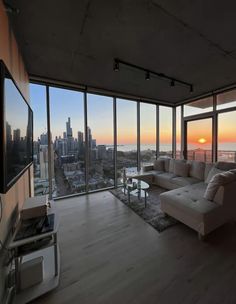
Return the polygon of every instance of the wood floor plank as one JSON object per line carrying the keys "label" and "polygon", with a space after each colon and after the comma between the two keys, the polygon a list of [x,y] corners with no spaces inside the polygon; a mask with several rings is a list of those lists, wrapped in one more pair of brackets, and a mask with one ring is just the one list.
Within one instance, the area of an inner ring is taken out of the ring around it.
{"label": "wood floor plank", "polygon": [[161,233],[156,231],[110,193],[107,191],[58,201],[57,204],[61,218],[59,236],[61,259],[61,273],[60,284],[57,289],[33,302],[39,304],[64,304],[68,303],[93,304],[150,304],[154,303],[163,304],[182,304],[195,303],[199,304],[236,303],[236,294],[235,290],[236,274],[236,226],[228,224],[212,233],[207,242],[199,242],[196,232],[181,224],[172,227]]}

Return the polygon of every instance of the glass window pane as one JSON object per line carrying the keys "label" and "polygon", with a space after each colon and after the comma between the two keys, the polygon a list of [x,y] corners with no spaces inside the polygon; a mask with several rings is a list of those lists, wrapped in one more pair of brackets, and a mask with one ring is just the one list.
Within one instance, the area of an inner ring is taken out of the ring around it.
{"label": "glass window pane", "polygon": [[181,157],[181,106],[177,106],[179,107],[176,107],[176,159],[180,159]]}
{"label": "glass window pane", "polygon": [[172,108],[163,106],[159,106],[159,133],[160,139],[159,146],[160,156],[165,156],[172,157]]}
{"label": "glass window pane", "polygon": [[236,90],[231,90],[233,91],[230,91],[217,95],[217,110],[224,109],[232,107],[236,107]]}
{"label": "glass window pane", "polygon": [[114,186],[114,145],[113,114],[113,98],[97,95],[92,94],[88,94],[87,97],[88,121],[88,130],[87,128],[88,136],[89,158],[89,190],[93,190],[105,188],[109,187]]}
{"label": "glass window pane", "polygon": [[212,96],[210,97],[201,99],[184,105],[184,114],[185,118],[187,116],[200,114],[205,113],[212,111],[213,111],[213,98]]}
{"label": "glass window pane", "polygon": [[140,104],[140,150],[141,166],[145,165],[152,164],[156,158],[156,106],[151,104],[141,103]]}
{"label": "glass window pane", "polygon": [[50,102],[51,128],[53,147],[55,182],[53,193],[53,197],[63,196],[76,193],[80,193],[85,191],[85,155],[84,132],[84,95],[83,93],[65,89],[50,87]]}
{"label": "glass window pane", "polygon": [[187,123],[187,159],[191,160],[195,160],[207,162],[212,162],[212,119],[210,118],[206,118],[208,119],[203,119],[191,121]]}
{"label": "glass window pane", "polygon": [[235,162],[236,162],[236,122],[235,124],[236,118],[236,111],[232,111],[232,112],[223,113],[218,115],[218,161]]}
{"label": "glass window pane", "polygon": [[33,112],[34,117],[33,122],[33,128],[34,132],[33,137],[34,153],[34,196],[40,195],[49,194],[49,187],[48,164],[48,156],[47,123],[46,100],[46,87],[42,85],[30,84],[30,95],[31,105]]}
{"label": "glass window pane", "polygon": [[127,174],[137,171],[137,102],[121,99],[117,99],[117,174],[118,182],[120,185],[122,176],[122,170],[124,167],[127,168]]}

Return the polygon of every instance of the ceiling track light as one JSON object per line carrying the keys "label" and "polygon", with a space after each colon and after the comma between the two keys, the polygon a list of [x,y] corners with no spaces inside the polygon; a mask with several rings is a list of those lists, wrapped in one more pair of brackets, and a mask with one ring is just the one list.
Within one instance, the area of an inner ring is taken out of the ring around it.
{"label": "ceiling track light", "polygon": [[116,73],[117,72],[119,71],[119,62],[116,60],[114,60],[113,69]]}
{"label": "ceiling track light", "polygon": [[177,85],[182,86],[184,86],[188,88],[190,93],[194,92],[193,91],[193,84],[187,82],[179,79],[174,78],[163,73],[157,72],[152,70],[148,70],[143,67],[127,62],[124,61],[117,58],[114,58],[114,61],[113,70],[118,72],[121,64],[125,66],[129,67],[136,70],[143,71],[145,74],[145,80],[150,80],[150,74],[151,74],[159,78],[164,80],[164,79],[169,81],[170,82],[170,86],[173,87]]}
{"label": "ceiling track light", "polygon": [[145,78],[145,80],[150,80],[150,72],[148,71],[146,71]]}

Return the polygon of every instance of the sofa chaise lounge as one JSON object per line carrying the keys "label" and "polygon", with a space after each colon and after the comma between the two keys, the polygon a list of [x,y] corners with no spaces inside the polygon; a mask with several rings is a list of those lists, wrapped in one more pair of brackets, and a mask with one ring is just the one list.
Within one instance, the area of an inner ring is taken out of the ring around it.
{"label": "sofa chaise lounge", "polygon": [[198,232],[199,239],[203,239],[205,235],[227,222],[236,219],[236,163],[218,162],[214,164],[195,161],[178,160],[166,158],[160,158],[155,161],[153,166],[147,166],[143,168],[143,178],[149,179],[153,184],[168,190],[160,195],[161,207],[162,211],[187,225]]}

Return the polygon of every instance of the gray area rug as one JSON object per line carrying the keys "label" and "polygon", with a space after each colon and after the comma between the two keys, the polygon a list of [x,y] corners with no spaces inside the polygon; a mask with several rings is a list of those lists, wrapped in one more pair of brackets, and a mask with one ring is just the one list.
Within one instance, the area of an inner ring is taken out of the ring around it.
{"label": "gray area rug", "polygon": [[160,207],[160,194],[167,191],[159,187],[151,186],[148,192],[147,205],[146,209],[145,206],[144,197],[140,200],[136,197],[130,194],[130,205],[128,202],[128,197],[122,192],[122,188],[115,189],[109,191],[126,205],[130,208],[144,220],[149,224],[155,228],[159,233],[170,227],[177,224],[178,222],[177,220],[163,213]]}

